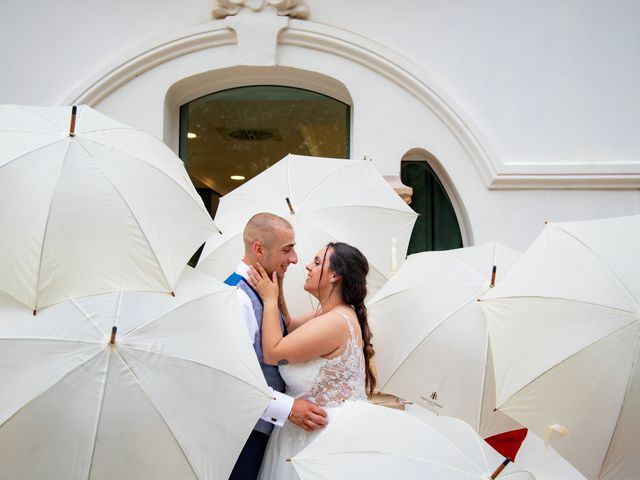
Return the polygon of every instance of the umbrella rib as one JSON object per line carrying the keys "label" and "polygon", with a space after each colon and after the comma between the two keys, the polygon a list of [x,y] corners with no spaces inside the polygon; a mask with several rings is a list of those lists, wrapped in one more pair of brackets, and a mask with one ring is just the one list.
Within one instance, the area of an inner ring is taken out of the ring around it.
{"label": "umbrella rib", "polygon": [[[180,360],[191,364],[201,366],[213,370],[222,374],[228,377],[233,378],[239,381],[252,387],[268,396],[269,398],[273,398],[271,396],[266,394],[264,391],[260,390],[254,385],[250,383],[245,379],[238,376],[225,371],[218,367],[207,364],[191,359],[185,358],[181,356],[171,355],[172,358]],[[139,352],[152,354],[154,355],[163,356],[162,352],[151,350],[146,350],[132,345],[128,345],[125,347],[129,350],[134,350]],[[164,356],[168,356],[165,353]]]}
{"label": "umbrella rib", "polygon": [[419,288],[434,287],[472,287],[474,286],[483,287],[482,293],[484,293],[487,289],[485,285],[480,285],[472,283],[467,284],[459,283],[431,283],[429,284],[423,284],[415,286],[411,286],[394,291],[381,298],[380,298],[368,305],[368,307],[372,307],[376,303],[384,301],[393,297],[400,294],[410,292],[415,289]]}
{"label": "umbrella rib", "polygon": [[85,319],[90,321],[98,331],[101,335],[102,334],[105,340],[109,338],[109,337],[95,322],[91,316],[82,307],[77,301],[74,297],[73,299],[72,297],[71,302],[82,315],[84,315]]}
{"label": "umbrella rib", "polygon": [[[265,210],[265,204],[271,205],[274,210],[281,211],[284,216],[289,214],[289,211],[278,203],[270,201],[261,196],[254,194],[250,189],[249,193],[242,191],[233,191],[232,199],[234,203],[240,203],[244,205],[253,205],[255,204],[260,205],[262,210]],[[226,194],[221,200],[222,204],[226,204]],[[243,196],[247,200],[242,201]],[[217,212],[221,212],[220,208]],[[231,207],[227,208],[231,210]],[[284,204],[284,199],[282,203]]]}
{"label": "umbrella rib", "polygon": [[550,225],[562,231],[563,233],[572,238],[577,242],[584,246],[593,256],[597,258],[604,267],[616,280],[622,289],[633,299],[636,304],[636,306],[640,307],[640,299],[635,298],[635,296],[631,293],[627,287],[620,279],[616,274],[603,259],[601,256],[582,240],[571,233],[551,223]]}
{"label": "umbrella rib", "polygon": [[[374,454],[391,457],[397,457],[415,460],[421,463],[431,464],[441,466],[451,470],[463,473],[469,475],[483,475],[479,468],[476,474],[452,465],[429,459],[407,454],[392,452],[386,452],[378,450],[360,450],[358,451],[336,452],[312,455],[308,455],[300,459],[292,458],[293,462],[299,462],[303,463],[307,460],[313,459],[317,460],[321,460],[328,457],[348,456],[366,454]],[[466,454],[456,447],[456,450],[462,453],[465,458],[469,460],[470,464],[478,467]],[[447,439],[447,442],[454,446],[452,442]],[[486,478],[482,476],[477,478]],[[447,437],[440,435],[446,439]]]}
{"label": "umbrella rib", "polygon": [[461,309],[475,301],[482,292],[471,297],[469,300],[465,301],[453,310],[444,316],[441,321],[425,334],[425,336],[417,342],[394,371],[394,372],[389,378],[389,379],[384,385],[388,384],[391,379],[400,368],[407,362],[409,358],[415,351],[427,338],[430,335],[442,325],[446,321],[453,315]]}
{"label": "umbrella rib", "polygon": [[41,391],[29,401],[25,403],[2,422],[0,425],[4,424],[9,421],[34,401],[50,390],[62,380],[67,377],[86,364],[95,358],[103,352],[103,350],[99,350],[94,355],[87,359],[82,363],[78,365],[70,370],[66,372],[59,378],[55,381],[51,383],[49,387]]}
{"label": "umbrella rib", "polygon": [[557,300],[563,302],[579,304],[598,307],[600,308],[632,315],[636,313],[635,311],[631,311],[611,306],[579,299],[574,299],[559,297],[536,295],[515,295],[513,296],[499,297],[487,299],[480,299],[481,303],[494,303],[502,300],[523,299]]}
{"label": "umbrella rib", "polygon": [[157,140],[157,138],[150,135],[143,131],[129,126],[123,126],[121,127],[98,128],[91,130],[84,130],[80,133],[84,135],[97,132],[102,132],[122,130],[130,130],[139,133],[147,134]]}
{"label": "umbrella rib", "polygon": [[[219,249],[233,241],[241,235],[241,233],[239,233],[230,236],[212,250],[208,252],[206,256],[201,256],[198,261],[196,268],[200,267],[203,263]],[[215,238],[220,238],[217,234]],[[200,270],[207,273],[206,270]]]}
{"label": "umbrella rib", "polygon": [[[177,186],[202,210],[206,213],[204,206],[199,203],[190,193],[187,189],[186,189],[178,182],[171,176],[164,171],[153,164],[147,161],[143,158],[128,152],[126,152],[127,155],[137,160],[162,174]],[[81,137],[82,141],[90,142],[95,144],[109,148],[113,148],[113,146],[108,144],[103,143],[94,139],[84,137]],[[93,158],[89,153],[84,146],[83,146],[89,157],[93,159]],[[158,141],[156,138],[148,134],[147,135],[151,136],[154,140]],[[136,131],[138,130],[132,129],[130,129]],[[82,142],[77,142],[80,144]]]}
{"label": "umbrella rib", "polygon": [[603,474],[602,469],[607,458],[614,438],[620,422],[620,418],[623,408],[624,410],[625,401],[628,395],[629,391],[631,387],[631,381],[633,377],[633,372],[635,368],[638,361],[640,349],[640,341],[636,348],[636,352],[632,364],[630,373],[624,395],[622,405],[619,412],[616,420],[616,424],[614,428],[608,444],[607,449],[603,458],[603,463],[600,470],[599,474]]}
{"label": "umbrella rib", "polygon": [[[65,139],[63,138],[57,138],[50,142],[40,146],[37,148],[26,152],[13,158],[4,164],[0,165],[0,168],[2,168],[13,163],[14,162],[19,160],[26,156],[38,151],[46,148]],[[37,131],[33,133],[38,133]]]}
{"label": "umbrella rib", "polygon": [[111,362],[111,356],[109,355],[107,359],[107,368],[103,379],[101,392],[99,405],[97,410],[96,415],[92,438],[93,442],[91,452],[90,461],[88,466],[86,478],[89,480],[93,466],[98,432],[100,421],[102,414],[104,403],[107,381],[109,369]]}
{"label": "umbrella rib", "polygon": [[52,120],[35,109],[23,105],[19,107],[30,112],[35,115],[39,116],[40,117],[52,125],[61,130],[61,132],[65,134],[65,135],[68,134],[68,130],[63,126],[60,125],[56,123]]}
{"label": "umbrella rib", "polygon": [[67,155],[71,144],[67,143],[66,149],[61,163],[58,177],[55,188],[49,203],[48,213],[46,219],[42,241],[40,248],[40,253],[39,257],[38,270],[36,279],[36,283],[34,311],[38,309],[38,302],[42,265],[44,248],[46,241],[49,220],[51,215],[51,211],[54,199],[55,199],[59,184],[59,180],[61,176],[67,159]]}
{"label": "umbrella rib", "polygon": [[194,475],[194,479],[198,477],[191,462],[181,444],[176,437],[169,423],[162,413],[158,408],[145,388],[142,383],[132,370],[130,366],[122,356],[118,350],[114,348],[114,352],[120,360],[127,370],[127,371],[138,385],[145,396],[158,414],[163,420],[167,428],[184,457]]}
{"label": "umbrella rib", "polygon": [[516,391],[509,395],[509,397],[501,404],[496,406],[496,409],[500,409],[510,399],[517,395],[529,385],[536,381],[536,380],[549,371],[582,352],[586,348],[594,344],[602,341],[608,338],[629,327],[632,322],[625,325],[592,343],[584,347],[570,355],[562,359],[556,363],[550,366],[545,370],[530,380]]}
{"label": "umbrella rib", "polygon": [[216,290],[197,297],[192,298],[186,301],[173,306],[167,310],[164,311],[133,329],[125,334],[124,336],[129,336],[135,333],[141,329],[154,322],[177,309],[189,304],[195,301],[206,298],[213,295],[217,294],[221,292],[221,290]]}
{"label": "umbrella rib", "polygon": [[[353,163],[344,162],[344,165],[340,165],[340,167],[326,176],[320,181],[303,197],[299,203],[299,207],[313,194],[322,186],[326,183],[331,179],[339,174],[346,168],[350,167]],[[289,169],[287,169],[288,173],[289,175]]]}
{"label": "umbrella rib", "polygon": [[375,205],[356,203],[351,204],[326,206],[310,209],[305,209],[305,212],[314,212],[318,211],[335,209],[356,208],[365,208],[371,210],[381,210],[393,212],[404,216],[410,217],[414,217],[416,215],[412,212],[406,212],[396,208],[379,205]]}
{"label": "umbrella rib", "polygon": [[172,290],[162,264],[159,260],[154,249],[149,241],[146,234],[141,226],[140,222],[122,193],[117,187],[112,180],[97,163],[86,148],[78,141],[78,145],[85,151],[87,155],[108,181],[124,203],[138,226],[140,231],[151,251],[166,282],[168,291]]}
{"label": "umbrella rib", "polygon": [[53,337],[43,337],[45,336],[37,337],[19,337],[15,336],[10,338],[4,337],[5,338],[0,338],[0,342],[5,341],[12,341],[16,340],[25,341],[44,341],[53,342],[72,343],[75,345],[79,344],[96,345],[100,345],[104,342],[98,341],[87,340],[81,339],[64,339]]}

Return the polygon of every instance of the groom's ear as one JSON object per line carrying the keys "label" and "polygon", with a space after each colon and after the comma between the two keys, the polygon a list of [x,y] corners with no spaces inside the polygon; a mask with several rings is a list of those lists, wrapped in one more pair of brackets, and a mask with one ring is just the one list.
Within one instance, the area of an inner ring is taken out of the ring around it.
{"label": "groom's ear", "polygon": [[264,255],[264,245],[259,241],[255,241],[253,244],[253,252],[255,256],[258,260],[262,259]]}

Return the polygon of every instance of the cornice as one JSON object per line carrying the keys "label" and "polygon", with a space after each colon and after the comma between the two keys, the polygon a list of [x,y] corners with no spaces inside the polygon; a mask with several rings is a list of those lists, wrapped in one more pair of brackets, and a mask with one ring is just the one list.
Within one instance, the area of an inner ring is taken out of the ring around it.
{"label": "cornice", "polygon": [[[379,44],[350,32],[309,21],[290,19],[288,27],[279,33],[278,45],[287,45],[321,51],[345,58],[362,65],[383,76],[410,93],[437,115],[455,136],[472,160],[489,189],[640,189],[640,162],[591,162],[551,163],[547,162],[505,163],[466,112],[441,86],[433,76],[404,57]],[[150,42],[98,72],[63,99],[62,104],[83,103],[94,106],[111,93],[137,76],[157,66],[192,52],[236,44],[236,35],[220,20],[182,30]]]}
{"label": "cornice", "polygon": [[143,73],[152,69],[157,66],[193,52],[231,45],[235,44],[235,33],[221,22],[211,22],[204,25],[193,27],[168,35],[154,39],[98,71],[63,99],[60,103],[65,105],[80,104],[95,105],[120,87]]}

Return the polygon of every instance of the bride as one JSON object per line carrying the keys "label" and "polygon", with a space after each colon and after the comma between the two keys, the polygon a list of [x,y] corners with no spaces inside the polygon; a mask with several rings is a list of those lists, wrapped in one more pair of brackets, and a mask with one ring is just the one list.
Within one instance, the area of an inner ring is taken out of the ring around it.
{"label": "bride", "polygon": [[[337,409],[345,400],[365,400],[374,392],[375,380],[370,363],[373,351],[364,300],[366,295],[366,276],[369,268],[367,260],[358,249],[343,243],[330,243],[320,250],[306,269],[308,274],[303,288],[319,300],[318,310],[298,318],[290,318],[277,276],[270,278],[261,265],[250,271],[250,284],[261,296],[264,306],[262,333],[262,345],[265,363],[277,365],[287,387],[286,393],[296,398],[309,399],[327,410],[329,418],[335,415]],[[305,431],[288,422],[281,428],[275,430],[271,436],[260,472],[260,480],[275,480],[298,479],[295,469],[287,460],[304,448],[322,431]],[[278,307],[285,317],[288,334],[283,338],[278,319]]]}

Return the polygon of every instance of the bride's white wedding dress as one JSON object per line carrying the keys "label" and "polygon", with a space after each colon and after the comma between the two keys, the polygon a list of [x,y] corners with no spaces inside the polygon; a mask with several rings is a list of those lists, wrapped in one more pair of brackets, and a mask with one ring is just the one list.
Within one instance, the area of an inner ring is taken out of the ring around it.
{"label": "bride's white wedding dress", "polygon": [[[317,358],[304,363],[280,366],[279,370],[287,386],[286,393],[295,398],[309,399],[327,411],[329,423],[345,400],[367,400],[365,389],[366,377],[363,351],[359,346],[351,321],[344,313],[336,312],[345,318],[350,334],[344,351],[336,358]],[[294,456],[313,440],[323,429],[307,432],[290,422],[286,422],[283,427],[274,429],[269,441],[259,476],[259,480],[298,480],[298,476],[293,466],[286,460]]]}

